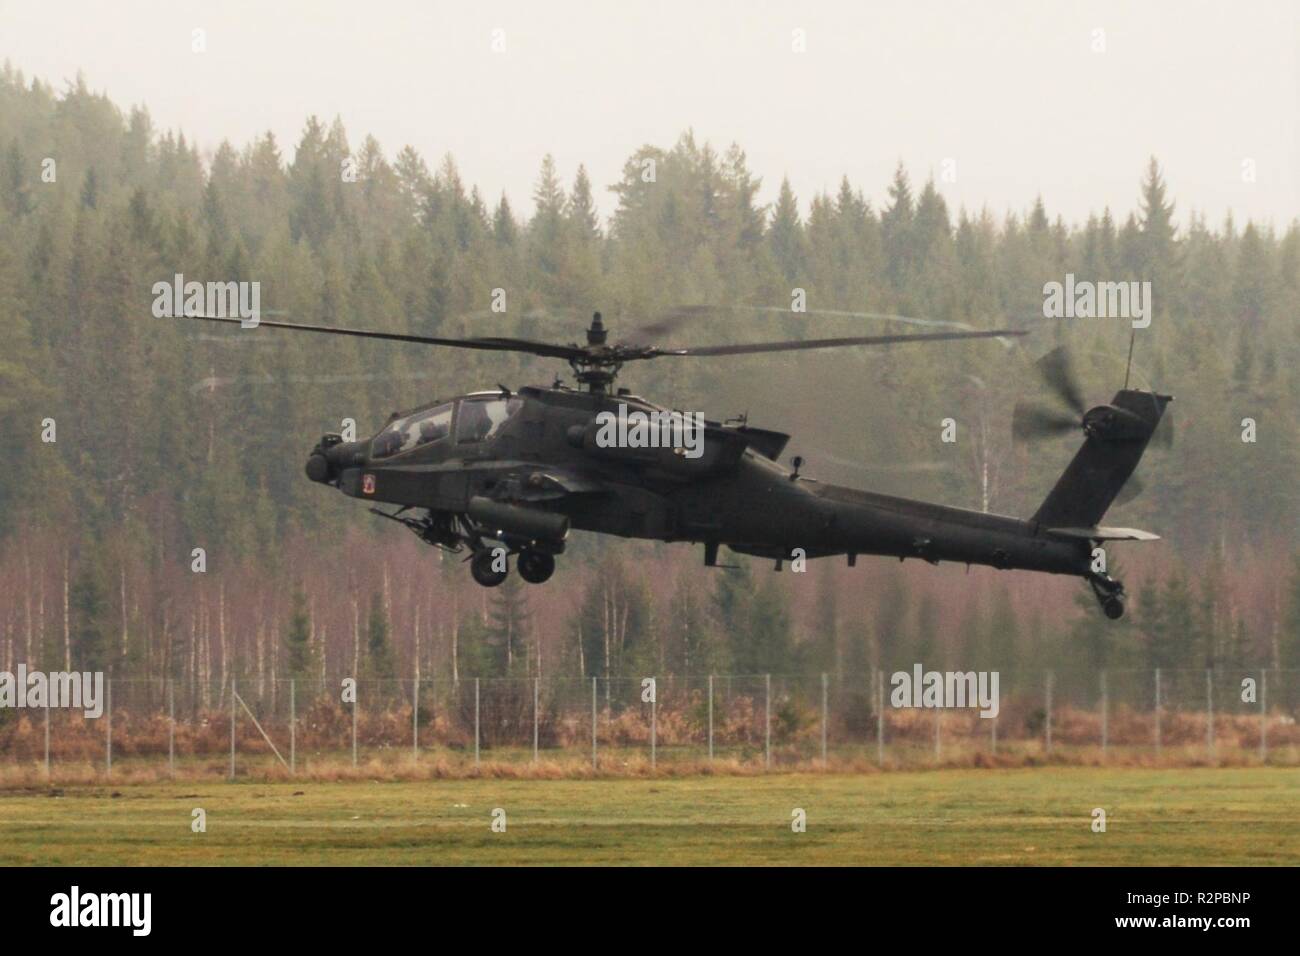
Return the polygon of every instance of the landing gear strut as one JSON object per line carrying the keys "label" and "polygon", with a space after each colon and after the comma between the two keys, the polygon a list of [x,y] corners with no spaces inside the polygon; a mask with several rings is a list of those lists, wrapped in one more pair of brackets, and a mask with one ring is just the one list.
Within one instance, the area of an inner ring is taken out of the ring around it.
{"label": "landing gear strut", "polygon": [[483,587],[498,587],[509,575],[508,558],[516,555],[518,573],[525,581],[535,584],[544,583],[552,577],[556,566],[555,555],[564,551],[564,539],[541,539],[497,529],[490,529],[464,515],[427,510],[421,518],[405,514],[410,508],[405,507],[392,514],[373,507],[372,512],[405,526],[426,542],[453,553],[461,552],[468,546],[471,553],[468,559],[472,578]]}

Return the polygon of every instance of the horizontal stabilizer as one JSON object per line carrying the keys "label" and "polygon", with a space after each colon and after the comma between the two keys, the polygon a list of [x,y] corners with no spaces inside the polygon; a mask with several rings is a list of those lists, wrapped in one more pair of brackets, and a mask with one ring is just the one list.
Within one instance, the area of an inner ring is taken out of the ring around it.
{"label": "horizontal stabilizer", "polygon": [[1115,527],[1094,527],[1090,528],[1048,528],[1048,533],[1063,536],[1091,540],[1119,540],[1148,541],[1159,540],[1160,536],[1153,533],[1138,529]]}

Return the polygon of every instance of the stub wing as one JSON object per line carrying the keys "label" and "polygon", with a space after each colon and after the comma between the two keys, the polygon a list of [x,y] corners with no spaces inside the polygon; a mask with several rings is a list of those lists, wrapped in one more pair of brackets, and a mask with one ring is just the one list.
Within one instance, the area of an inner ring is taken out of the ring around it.
{"label": "stub wing", "polygon": [[567,469],[548,468],[534,471],[511,488],[511,498],[523,502],[553,501],[562,498],[579,495],[597,495],[607,493],[610,488],[602,481]]}

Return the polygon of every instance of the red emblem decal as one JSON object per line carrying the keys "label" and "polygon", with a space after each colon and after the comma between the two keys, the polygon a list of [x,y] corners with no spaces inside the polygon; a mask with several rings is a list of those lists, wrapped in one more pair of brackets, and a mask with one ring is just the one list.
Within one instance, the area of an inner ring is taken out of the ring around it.
{"label": "red emblem decal", "polygon": [[363,494],[370,495],[375,494],[375,476],[372,474],[364,474],[362,481],[362,488]]}

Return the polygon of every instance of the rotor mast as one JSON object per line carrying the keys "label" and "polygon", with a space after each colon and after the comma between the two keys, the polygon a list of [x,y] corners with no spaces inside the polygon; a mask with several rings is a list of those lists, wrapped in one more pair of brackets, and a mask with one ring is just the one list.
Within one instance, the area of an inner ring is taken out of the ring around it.
{"label": "rotor mast", "polygon": [[579,384],[585,386],[591,394],[607,394],[623,362],[607,344],[608,331],[604,325],[601,313],[597,311],[593,313],[591,324],[586,331],[587,350],[581,355],[570,358],[569,362]]}

